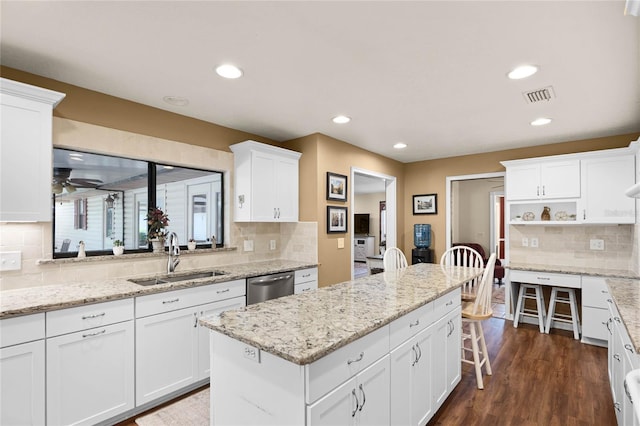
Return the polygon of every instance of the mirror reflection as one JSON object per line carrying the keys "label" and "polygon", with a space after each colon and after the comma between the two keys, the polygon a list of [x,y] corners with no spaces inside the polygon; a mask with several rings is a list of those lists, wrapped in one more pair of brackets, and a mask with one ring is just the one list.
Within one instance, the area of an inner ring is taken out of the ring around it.
{"label": "mirror reflection", "polygon": [[[117,241],[128,251],[144,251],[148,249],[146,216],[150,207],[157,206],[166,212],[170,220],[168,232],[177,232],[181,246],[185,246],[190,239],[194,239],[201,247],[210,247],[212,235],[220,246],[223,242],[222,191],[222,172],[200,170],[117,157],[55,148],[53,158],[53,179],[52,184],[54,220],[53,232],[54,257],[74,256],[78,249],[79,242],[83,241],[88,255],[110,253]],[[156,185],[150,191],[149,186],[154,180]],[[149,192],[153,199],[149,202]]]}

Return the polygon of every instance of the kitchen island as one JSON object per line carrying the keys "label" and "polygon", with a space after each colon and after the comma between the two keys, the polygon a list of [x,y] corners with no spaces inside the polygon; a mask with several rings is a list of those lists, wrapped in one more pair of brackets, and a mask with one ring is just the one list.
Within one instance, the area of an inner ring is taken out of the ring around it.
{"label": "kitchen island", "polygon": [[460,288],[462,284],[481,275],[482,270],[429,264],[419,264],[396,271],[390,271],[320,289],[314,292],[272,300],[199,320],[211,330],[211,422],[215,425],[234,424],[291,425],[354,424],[425,424],[460,380]]}

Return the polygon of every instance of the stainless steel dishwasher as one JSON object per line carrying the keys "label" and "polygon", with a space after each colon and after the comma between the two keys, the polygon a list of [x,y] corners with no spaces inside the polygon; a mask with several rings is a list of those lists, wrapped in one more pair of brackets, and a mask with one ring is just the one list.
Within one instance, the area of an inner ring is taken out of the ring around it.
{"label": "stainless steel dishwasher", "polygon": [[294,294],[294,272],[281,273],[255,277],[247,279],[247,305],[253,304],[280,297]]}

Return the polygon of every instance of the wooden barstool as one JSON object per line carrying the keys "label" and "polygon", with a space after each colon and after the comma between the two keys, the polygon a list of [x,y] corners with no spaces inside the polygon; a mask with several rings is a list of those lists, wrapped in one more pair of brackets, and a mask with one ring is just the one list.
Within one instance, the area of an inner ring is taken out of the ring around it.
{"label": "wooden barstool", "polygon": [[[553,321],[571,323],[573,328],[574,337],[576,340],[580,340],[581,329],[575,293],[574,288],[554,287],[552,289],[549,310],[546,321],[545,333],[549,333]],[[569,315],[556,312],[556,303],[563,303],[569,305],[571,314]],[[566,296],[558,295],[558,293],[566,293]]]}
{"label": "wooden barstool", "polygon": [[[514,321],[513,325],[516,329],[521,316],[527,316],[537,318],[539,325],[540,333],[545,333],[545,329],[546,309],[541,285],[525,283],[521,283],[518,295]],[[526,308],[525,303],[526,299],[536,299],[536,310]],[[533,293],[530,293],[529,290],[533,290]]]}

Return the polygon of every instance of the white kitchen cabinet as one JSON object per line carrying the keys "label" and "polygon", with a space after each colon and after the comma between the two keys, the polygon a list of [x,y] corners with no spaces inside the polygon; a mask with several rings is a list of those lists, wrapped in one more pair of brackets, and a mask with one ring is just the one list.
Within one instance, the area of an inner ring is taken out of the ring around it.
{"label": "white kitchen cabinet", "polygon": [[389,354],[382,358],[313,404],[309,405],[307,409],[308,425],[313,426],[358,425],[389,426],[389,402],[390,390],[389,385],[390,371]]}
{"label": "white kitchen cabinet", "polygon": [[200,317],[211,315],[218,315],[224,311],[245,305],[246,280],[235,280],[229,282],[190,288],[145,296],[136,298],[136,405],[139,406],[209,377],[209,345],[207,332],[197,323]]}
{"label": "white kitchen cabinet", "polygon": [[625,195],[625,190],[635,183],[635,156],[631,154],[613,156],[606,156],[581,160],[583,196],[580,201],[579,213],[583,223],[591,223],[604,224],[608,223],[619,224],[634,224],[636,219],[635,200]]}
{"label": "white kitchen cabinet", "polygon": [[45,425],[45,321],[44,314],[35,314],[26,316],[0,320],[0,425]]}
{"label": "white kitchen cabinet", "polygon": [[461,347],[461,310],[459,302],[455,308],[444,317],[439,320],[434,326],[432,349],[433,347],[432,360],[432,392],[434,400],[434,410],[437,410],[444,402],[453,389],[458,384],[461,379],[461,363],[460,359]]}
{"label": "white kitchen cabinet", "polygon": [[235,185],[234,208],[234,221],[239,222],[298,222],[298,191],[299,185],[298,164],[301,154],[296,152],[252,141],[247,141],[237,144],[231,145],[230,149],[234,152]]}
{"label": "white kitchen cabinet", "polygon": [[610,317],[607,300],[610,296],[604,277],[588,276],[582,276],[581,280],[582,296],[582,342],[585,343],[606,347],[609,333],[607,329],[607,323]]}
{"label": "white kitchen cabinet", "polygon": [[[5,79],[0,77],[0,115],[1,119],[0,134],[0,221],[17,222],[30,221],[51,222],[52,142],[52,110],[66,96],[61,93]],[[26,197],[24,188],[28,188],[29,193]]]}
{"label": "white kitchen cabinet", "polygon": [[318,268],[307,268],[309,269],[297,270],[295,271],[294,282],[294,294],[298,294],[310,291],[316,290],[318,287]]}
{"label": "white kitchen cabinet", "polygon": [[527,200],[573,198],[580,197],[581,192],[580,183],[580,160],[567,160],[565,161],[553,161],[537,162],[507,167],[506,176],[506,192],[507,200]]}

